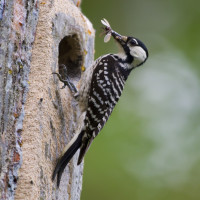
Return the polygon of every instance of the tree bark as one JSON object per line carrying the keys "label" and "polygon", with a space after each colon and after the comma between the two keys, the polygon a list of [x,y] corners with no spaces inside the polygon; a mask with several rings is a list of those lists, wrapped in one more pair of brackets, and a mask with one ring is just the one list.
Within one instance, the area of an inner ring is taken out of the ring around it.
{"label": "tree bark", "polygon": [[52,183],[51,176],[57,160],[63,149],[77,131],[81,129],[84,120],[80,117],[82,113],[77,103],[72,97],[68,88],[60,89],[62,86],[57,77],[52,75],[52,72],[58,71],[59,65],[64,64],[67,66],[70,77],[78,86],[84,68],[90,67],[93,61],[94,49],[94,31],[92,25],[84,15],[80,12],[80,0],[62,0],[40,1],[34,0],[2,0],[0,7],[0,199],[41,199],[66,199],[79,200],[82,186],[82,179],[83,165],[76,166],[78,153],[74,157],[67,166],[61,180],[60,189],[56,189],[56,183]]}

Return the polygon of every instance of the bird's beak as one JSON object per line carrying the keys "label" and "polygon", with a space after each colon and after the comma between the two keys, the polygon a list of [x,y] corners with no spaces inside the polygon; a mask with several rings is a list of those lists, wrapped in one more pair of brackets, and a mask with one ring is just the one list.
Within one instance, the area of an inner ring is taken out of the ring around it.
{"label": "bird's beak", "polygon": [[127,42],[127,37],[125,36],[121,36],[121,38],[123,42]]}
{"label": "bird's beak", "polygon": [[112,33],[113,38],[123,46],[127,41],[127,37],[126,36],[122,36],[116,32],[112,30],[111,35]]}

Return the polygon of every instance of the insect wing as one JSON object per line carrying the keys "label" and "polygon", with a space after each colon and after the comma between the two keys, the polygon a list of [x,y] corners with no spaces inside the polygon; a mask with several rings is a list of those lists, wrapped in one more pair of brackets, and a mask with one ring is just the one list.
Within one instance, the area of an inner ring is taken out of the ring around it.
{"label": "insect wing", "polygon": [[109,22],[105,19],[104,19],[100,21],[102,22],[101,23],[106,26],[109,27],[110,27],[110,26]]}
{"label": "insect wing", "polygon": [[105,20],[101,20],[101,23],[106,26],[107,26],[106,22],[103,21]]}
{"label": "insect wing", "polygon": [[108,26],[110,27],[110,25],[108,21],[104,18],[104,21],[107,25]]}
{"label": "insect wing", "polygon": [[111,36],[111,35],[110,31],[109,33],[105,35],[104,40],[105,44],[106,43],[110,40]]}

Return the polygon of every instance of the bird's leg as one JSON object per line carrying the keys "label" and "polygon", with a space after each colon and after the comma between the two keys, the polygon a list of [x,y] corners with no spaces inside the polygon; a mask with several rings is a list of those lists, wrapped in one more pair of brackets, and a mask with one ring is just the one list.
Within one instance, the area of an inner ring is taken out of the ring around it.
{"label": "bird's leg", "polygon": [[64,74],[60,72],[62,72],[60,69],[59,72],[61,73],[54,72],[51,74],[56,74],[58,77],[60,81],[64,83],[63,87],[60,89],[64,89],[67,85],[70,90],[74,98],[77,99],[79,97],[79,93],[76,87],[75,86],[70,80],[67,74],[66,73],[67,72],[66,69],[67,69],[65,65],[62,64],[61,68],[62,67],[64,66],[65,68],[64,72],[65,72]]}

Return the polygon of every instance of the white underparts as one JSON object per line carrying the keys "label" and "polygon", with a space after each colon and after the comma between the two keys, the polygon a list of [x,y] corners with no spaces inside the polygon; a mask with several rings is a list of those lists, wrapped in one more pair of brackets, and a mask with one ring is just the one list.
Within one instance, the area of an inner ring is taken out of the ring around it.
{"label": "white underparts", "polygon": [[126,60],[127,56],[124,51],[125,50],[121,51],[116,55],[121,59],[124,60]]}

